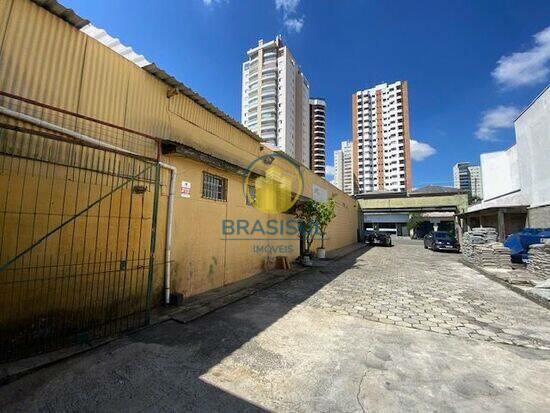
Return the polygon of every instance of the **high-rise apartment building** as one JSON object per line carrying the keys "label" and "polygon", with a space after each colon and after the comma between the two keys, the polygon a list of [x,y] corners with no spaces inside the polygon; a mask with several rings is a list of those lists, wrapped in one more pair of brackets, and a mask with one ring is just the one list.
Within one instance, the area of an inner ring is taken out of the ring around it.
{"label": "high-rise apartment building", "polygon": [[278,36],[275,40],[267,42],[260,40],[257,47],[247,51],[248,60],[243,63],[242,90],[242,123],[251,130],[259,135],[268,142],[275,145],[306,166],[310,167],[310,147],[309,84],[287,46],[283,44],[282,38]]}
{"label": "high-rise apartment building", "polygon": [[469,169],[470,163],[468,162],[459,162],[453,166],[453,173],[454,187],[460,189],[470,189]]}
{"label": "high-rise apartment building", "polygon": [[453,166],[453,173],[454,187],[460,189],[466,190],[471,194],[472,198],[482,199],[483,197],[482,191],[481,170],[480,166],[473,166],[468,162],[459,162]]}
{"label": "high-rise apartment building", "polygon": [[471,192],[472,198],[483,199],[482,185],[481,168],[480,166],[470,166],[469,171],[470,169]]}
{"label": "high-rise apartment building", "polygon": [[310,138],[311,146],[310,150],[311,158],[311,162],[310,169],[316,174],[325,178],[326,160],[325,146],[326,142],[326,103],[324,99],[317,98],[313,98],[309,100],[310,108]]}
{"label": "high-rise apartment building", "polygon": [[341,144],[341,149],[334,151],[334,180],[335,186],[351,196],[354,193],[353,166],[354,161],[352,141],[343,141]]}
{"label": "high-rise apartment building", "polygon": [[379,84],[372,88],[358,91],[352,95],[352,122],[353,140],[355,193],[362,193],[374,191],[410,191],[412,187],[408,98],[408,86],[406,81],[398,81],[391,84]]}

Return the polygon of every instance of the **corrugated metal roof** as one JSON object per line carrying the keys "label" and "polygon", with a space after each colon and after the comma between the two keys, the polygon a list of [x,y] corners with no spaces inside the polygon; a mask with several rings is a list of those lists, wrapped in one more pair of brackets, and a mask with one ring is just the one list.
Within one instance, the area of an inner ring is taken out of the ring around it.
{"label": "corrugated metal roof", "polygon": [[144,56],[136,53],[132,48],[121,43],[119,39],[111,36],[104,30],[96,27],[90,23],[80,29],[84,33],[93,38],[140,67],[143,67],[151,64]]}
{"label": "corrugated metal roof", "polygon": [[409,193],[413,195],[418,194],[454,194],[463,193],[464,191],[453,187],[449,187],[433,185],[428,185],[414,190]]}
{"label": "corrugated metal roof", "polygon": [[116,52],[159,79],[169,86],[178,89],[180,93],[186,96],[210,112],[219,117],[260,143],[264,140],[259,136],[209,102],[197,93],[154,64],[146,60],[144,56],[138,54],[130,47],[123,45],[118,39],[111,36],[104,30],[94,26],[87,20],[83,19],[72,10],[65,7],[55,0],[31,0],[47,10]]}
{"label": "corrugated metal roof", "polygon": [[31,0],[47,10],[53,14],[59,17],[70,24],[78,29],[80,29],[90,23],[89,20],[84,19],[79,16],[71,9],[65,7],[60,4],[55,0]]}
{"label": "corrugated metal roof", "polygon": [[254,133],[244,126],[216,107],[190,88],[186,86],[175,78],[161,69],[153,63],[152,63],[142,68],[168,85],[179,90],[183,94],[212,113],[221,118],[259,142],[264,141],[261,137]]}

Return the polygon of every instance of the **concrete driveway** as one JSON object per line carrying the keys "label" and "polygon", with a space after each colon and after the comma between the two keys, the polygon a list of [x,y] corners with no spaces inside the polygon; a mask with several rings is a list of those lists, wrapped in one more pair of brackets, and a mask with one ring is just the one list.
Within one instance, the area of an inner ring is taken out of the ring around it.
{"label": "concrete driveway", "polygon": [[287,411],[391,412],[396,411],[481,411],[540,412],[548,410],[550,390],[550,312],[459,263],[459,255],[428,252],[419,243],[409,242],[390,248],[377,247],[352,254],[323,268],[311,270],[188,324],[169,321],[124,338],[86,354],[45,369],[0,388],[0,411],[6,411]]}

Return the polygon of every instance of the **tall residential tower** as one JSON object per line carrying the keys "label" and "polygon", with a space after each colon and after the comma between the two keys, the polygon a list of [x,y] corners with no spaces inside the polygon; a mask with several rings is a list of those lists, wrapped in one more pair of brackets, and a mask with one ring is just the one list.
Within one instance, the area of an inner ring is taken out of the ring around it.
{"label": "tall residential tower", "polygon": [[453,173],[454,187],[460,189],[466,190],[471,194],[472,198],[483,199],[482,189],[481,172],[480,166],[473,166],[468,162],[459,162],[453,166]]}
{"label": "tall residential tower", "polygon": [[309,128],[310,124],[309,105],[309,84],[287,46],[283,44],[282,38],[278,36],[275,40],[267,42],[259,39],[258,46],[247,51],[248,60],[243,63],[242,90],[242,123],[269,143],[275,145],[306,166],[310,167],[310,135]]}
{"label": "tall residential tower", "polygon": [[352,141],[343,141],[341,144],[341,149],[334,151],[334,185],[349,195],[353,195],[354,191],[353,172],[353,167],[354,159],[353,161]]}
{"label": "tall residential tower", "polygon": [[324,99],[317,98],[313,98],[309,100],[310,108],[310,122],[311,146],[310,150],[311,156],[311,164],[310,169],[316,174],[325,178],[326,158],[325,148],[326,142],[326,103]]}
{"label": "tall residential tower", "polygon": [[408,96],[408,86],[406,81],[398,81],[391,84],[379,84],[372,88],[358,91],[352,95],[352,119],[354,166],[354,193],[362,193],[376,191],[410,191],[412,187],[410,145]]}

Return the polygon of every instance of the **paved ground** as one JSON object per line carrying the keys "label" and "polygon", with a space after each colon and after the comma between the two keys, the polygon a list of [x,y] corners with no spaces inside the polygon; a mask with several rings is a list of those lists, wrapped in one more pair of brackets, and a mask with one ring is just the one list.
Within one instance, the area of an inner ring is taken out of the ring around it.
{"label": "paved ground", "polygon": [[550,313],[544,309],[459,263],[457,255],[426,252],[421,245],[408,242],[389,248],[375,248],[351,255],[324,268],[307,272],[188,324],[169,321],[115,342],[102,348],[43,370],[0,388],[0,411],[327,411],[351,412],[418,411],[482,411],[547,412],[550,389]]}

